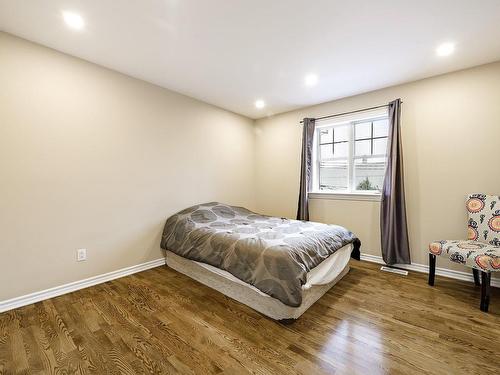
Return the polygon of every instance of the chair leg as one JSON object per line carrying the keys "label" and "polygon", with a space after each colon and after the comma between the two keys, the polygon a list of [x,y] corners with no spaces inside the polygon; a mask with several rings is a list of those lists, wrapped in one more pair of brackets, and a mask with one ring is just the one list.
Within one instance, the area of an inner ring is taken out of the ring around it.
{"label": "chair leg", "polygon": [[436,261],[436,255],[429,253],[429,275],[428,284],[432,286],[434,286],[435,275]]}
{"label": "chair leg", "polygon": [[490,291],[491,273],[489,272],[483,272],[482,270],[481,275],[481,297],[480,310],[484,312],[488,312],[489,303],[490,297]]}
{"label": "chair leg", "polygon": [[479,272],[478,270],[473,268],[472,270],[473,272],[474,282],[476,286],[480,286],[480,281]]}

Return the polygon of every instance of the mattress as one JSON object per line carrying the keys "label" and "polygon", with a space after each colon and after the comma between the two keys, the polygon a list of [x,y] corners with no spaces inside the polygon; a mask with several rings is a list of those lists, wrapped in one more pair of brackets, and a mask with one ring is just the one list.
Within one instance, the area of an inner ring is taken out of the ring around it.
{"label": "mattress", "polygon": [[307,273],[307,281],[302,287],[302,304],[297,307],[291,307],[268,295],[251,285],[237,278],[228,272],[204,263],[186,259],[170,251],[166,250],[166,262],[168,266],[238,301],[275,320],[292,319],[297,319],[313,304],[344,276],[349,272],[349,261],[353,245],[348,244],[337,251],[316,267]]}

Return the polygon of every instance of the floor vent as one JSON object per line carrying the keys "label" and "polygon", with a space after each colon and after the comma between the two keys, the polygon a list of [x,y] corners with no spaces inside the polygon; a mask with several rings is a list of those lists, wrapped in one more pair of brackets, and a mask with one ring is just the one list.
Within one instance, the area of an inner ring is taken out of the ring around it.
{"label": "floor vent", "polygon": [[382,271],[394,273],[406,276],[408,275],[408,271],[396,268],[385,266],[383,266],[380,268]]}

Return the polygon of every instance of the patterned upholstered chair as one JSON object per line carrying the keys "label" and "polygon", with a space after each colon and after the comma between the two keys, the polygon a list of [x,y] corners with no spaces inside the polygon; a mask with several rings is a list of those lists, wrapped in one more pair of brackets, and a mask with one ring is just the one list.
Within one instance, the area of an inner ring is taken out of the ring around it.
{"label": "patterned upholstered chair", "polygon": [[[488,312],[491,276],[491,272],[500,271],[500,196],[492,196],[481,194],[470,194],[466,202],[466,207],[469,215],[467,240],[445,240],[433,242],[429,245],[429,285],[433,286],[435,277],[436,257],[437,255],[449,258],[450,261],[464,265],[472,268],[476,286],[481,285],[481,297],[480,310]],[[481,272],[481,283],[479,279],[479,272]]]}

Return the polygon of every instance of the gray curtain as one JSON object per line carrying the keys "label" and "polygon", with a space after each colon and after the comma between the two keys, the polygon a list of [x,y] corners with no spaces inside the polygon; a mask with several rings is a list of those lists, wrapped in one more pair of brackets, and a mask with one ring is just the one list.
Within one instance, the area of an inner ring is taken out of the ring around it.
{"label": "gray curtain", "polygon": [[382,256],[386,264],[407,264],[411,263],[408,236],[404,186],[403,160],[400,129],[401,125],[400,117],[401,111],[401,100],[397,99],[389,103],[389,127],[387,155],[387,167],[383,185],[380,216]]}
{"label": "gray curtain", "polygon": [[315,124],[315,119],[311,118],[303,118],[302,146],[301,161],[300,181],[299,200],[298,202],[297,219],[309,221],[308,193],[312,187],[312,157],[313,143]]}

